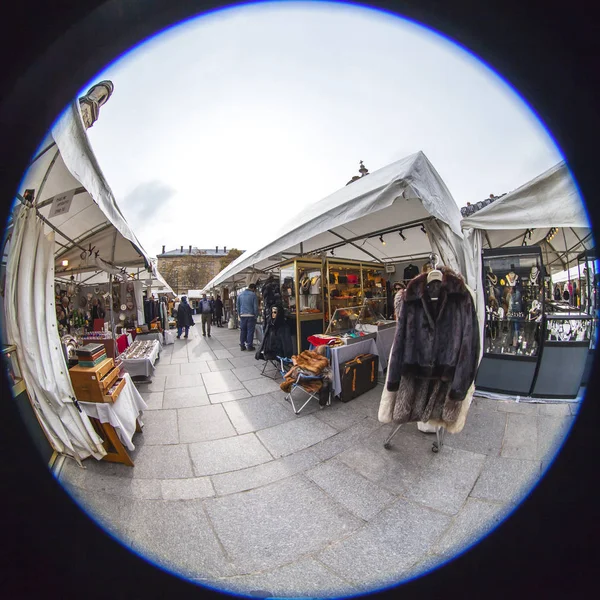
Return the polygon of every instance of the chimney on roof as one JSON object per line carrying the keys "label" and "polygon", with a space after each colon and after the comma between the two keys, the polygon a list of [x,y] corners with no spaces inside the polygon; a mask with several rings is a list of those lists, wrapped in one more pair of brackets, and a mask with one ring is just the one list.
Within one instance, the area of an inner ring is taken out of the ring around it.
{"label": "chimney on roof", "polygon": [[165,252],[165,245],[163,245],[162,248],[162,254],[166,253]]}
{"label": "chimney on roof", "polygon": [[192,245],[189,245],[189,254],[193,253],[192,252]]}
{"label": "chimney on roof", "polygon": [[181,245],[180,249],[180,253],[183,253],[183,246]]}
{"label": "chimney on roof", "polygon": [[216,252],[218,255],[218,246],[216,246]]}

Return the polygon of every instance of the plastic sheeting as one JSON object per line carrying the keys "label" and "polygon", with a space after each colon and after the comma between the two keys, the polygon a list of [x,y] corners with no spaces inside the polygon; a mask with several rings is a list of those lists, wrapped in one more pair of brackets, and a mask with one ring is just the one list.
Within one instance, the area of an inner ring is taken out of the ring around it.
{"label": "plastic sheeting", "polygon": [[106,454],[102,443],[86,415],[78,410],[73,401],[75,397],[57,330],[54,302],[54,232],[44,235],[43,224],[32,208],[24,208],[19,214],[12,233],[11,248],[7,265],[6,292],[5,304],[7,337],[10,343],[16,345],[20,368],[35,411],[52,445],[58,452],[71,456],[79,461],[91,455],[98,459]]}
{"label": "plastic sheeting", "polygon": [[405,224],[417,224],[433,218],[441,229],[446,229],[444,248],[450,262],[448,266],[453,266],[453,260],[460,264],[462,253],[460,246],[451,247],[462,241],[459,210],[447,187],[423,152],[419,152],[404,159],[391,164],[360,179],[318,202],[307,207],[276,233],[272,241],[256,250],[245,252],[204,287],[210,289],[233,280],[235,275],[246,272],[252,268],[263,269],[278,262],[282,253],[308,253],[353,238],[362,238],[355,245],[347,244],[335,249],[335,257],[365,261],[400,262],[428,254],[431,250],[431,238],[416,227],[404,230],[404,239],[396,232],[384,234],[386,245],[382,244],[378,237],[367,239],[368,234],[393,226]]}

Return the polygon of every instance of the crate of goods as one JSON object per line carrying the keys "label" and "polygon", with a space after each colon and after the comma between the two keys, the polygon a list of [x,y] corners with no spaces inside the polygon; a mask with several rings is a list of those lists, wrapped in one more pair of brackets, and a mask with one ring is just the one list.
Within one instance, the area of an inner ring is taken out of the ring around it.
{"label": "crate of goods", "polygon": [[342,387],[341,398],[342,402],[347,402],[363,394],[377,385],[378,377],[378,356],[371,354],[362,354],[349,361],[343,363],[340,367],[340,375]]}
{"label": "crate of goods", "polygon": [[109,358],[92,367],[84,367],[80,365],[72,367],[69,372],[75,393],[78,400],[85,402],[113,402],[119,395],[114,396],[108,393],[119,377],[119,368],[115,367],[113,359]]}

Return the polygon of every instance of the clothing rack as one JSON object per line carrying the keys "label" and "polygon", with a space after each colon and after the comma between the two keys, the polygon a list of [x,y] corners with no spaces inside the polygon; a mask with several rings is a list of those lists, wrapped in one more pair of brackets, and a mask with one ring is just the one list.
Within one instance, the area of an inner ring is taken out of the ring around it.
{"label": "clothing rack", "polygon": [[[436,440],[432,446],[432,450],[434,453],[438,453],[444,445],[444,441],[446,430],[443,426],[437,426],[435,431],[436,435]],[[383,444],[384,449],[389,450],[391,447],[391,441],[400,429],[404,423],[397,425],[390,435],[386,439]],[[429,261],[433,269],[437,269],[439,262],[438,256],[434,253],[430,253],[429,257]]]}

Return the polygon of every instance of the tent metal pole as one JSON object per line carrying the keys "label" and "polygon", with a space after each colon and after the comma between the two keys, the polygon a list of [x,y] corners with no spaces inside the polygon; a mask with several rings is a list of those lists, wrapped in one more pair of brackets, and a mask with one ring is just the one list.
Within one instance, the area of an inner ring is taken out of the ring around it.
{"label": "tent metal pole", "polygon": [[372,258],[377,262],[381,262],[381,260],[371,253],[363,248],[352,242],[344,238],[344,237],[332,230],[328,230],[328,232],[338,237],[345,242],[350,245],[351,245],[366,254]]}
{"label": "tent metal pole", "polygon": [[[61,152],[57,149],[55,154],[41,182],[36,194],[36,201],[40,197],[43,189],[51,171],[54,166],[57,159],[60,153]],[[35,206],[35,201],[34,204]]]}
{"label": "tent metal pole", "polygon": [[50,144],[43,150],[31,160],[28,166],[28,169],[40,158],[48,151],[55,146],[56,146],[56,142],[54,141]]}

